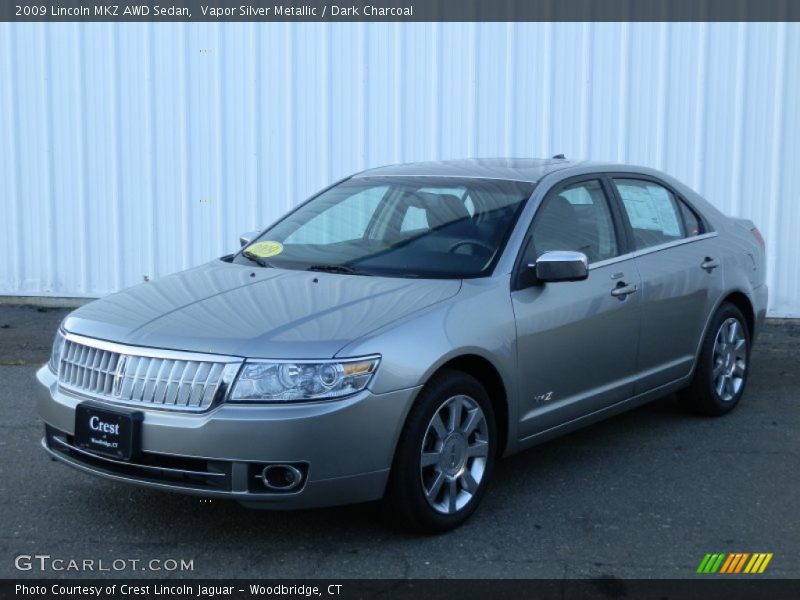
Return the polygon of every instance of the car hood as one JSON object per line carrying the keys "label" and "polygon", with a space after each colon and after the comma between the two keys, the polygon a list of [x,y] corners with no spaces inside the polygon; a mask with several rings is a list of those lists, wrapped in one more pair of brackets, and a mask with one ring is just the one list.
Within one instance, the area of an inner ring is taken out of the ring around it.
{"label": "car hood", "polygon": [[251,357],[278,358],[331,358],[345,345],[374,330],[458,294],[461,284],[460,280],[421,280],[332,274],[237,265],[218,260],[199,267],[136,286],[83,306],[69,315],[63,324],[67,331],[85,336],[133,345]]}

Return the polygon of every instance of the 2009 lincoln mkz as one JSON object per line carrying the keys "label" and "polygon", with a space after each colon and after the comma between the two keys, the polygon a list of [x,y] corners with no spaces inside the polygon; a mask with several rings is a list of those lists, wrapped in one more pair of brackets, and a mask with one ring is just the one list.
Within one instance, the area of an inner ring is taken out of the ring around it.
{"label": "2009 lincoln mkz", "polygon": [[51,457],[89,473],[153,488],[223,498],[266,508],[299,508],[385,499],[401,523],[422,531],[444,531],[460,524],[478,507],[499,458],[675,391],[687,409],[707,415],[723,415],[738,405],[747,383],[751,346],[764,320],[767,298],[764,240],[751,221],[725,216],[691,189],[661,172],[633,166],[568,161],[558,158],[462,160],[389,166],[360,172],[320,192],[263,232],[242,235],[240,251],[195,268],[139,285],[83,306],[66,317],[56,337],[50,362],[38,371],[38,410],[46,425],[43,446]]}

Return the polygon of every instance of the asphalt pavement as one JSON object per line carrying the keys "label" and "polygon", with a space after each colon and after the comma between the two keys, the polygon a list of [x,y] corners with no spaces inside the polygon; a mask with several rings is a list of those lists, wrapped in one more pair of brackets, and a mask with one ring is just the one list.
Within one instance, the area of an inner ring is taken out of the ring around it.
{"label": "asphalt pavement", "polygon": [[[411,535],[387,527],[381,504],[292,512],[253,511],[228,501],[207,501],[105,481],[49,460],[39,446],[42,430],[31,396],[35,370],[48,359],[53,332],[67,310],[0,306],[0,459],[0,577],[81,576],[303,578],[395,577],[502,578],[677,578],[692,577],[706,552],[769,552],[775,555],[762,577],[800,577],[800,401],[800,321],[769,321],[754,349],[749,387],[739,407],[727,417],[712,419],[687,415],[672,396],[502,461],[481,508],[463,528],[434,538]],[[64,560],[61,571],[16,570],[16,557],[38,555]],[[114,572],[68,571],[69,561],[102,560],[106,567],[119,558],[137,567]],[[152,559],[192,561],[192,572],[140,570]]]}

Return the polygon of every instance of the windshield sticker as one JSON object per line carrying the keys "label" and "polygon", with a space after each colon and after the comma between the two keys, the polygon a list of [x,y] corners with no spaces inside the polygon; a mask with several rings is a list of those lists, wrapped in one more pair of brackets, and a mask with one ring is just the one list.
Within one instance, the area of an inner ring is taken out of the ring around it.
{"label": "windshield sticker", "polygon": [[266,258],[274,256],[283,252],[283,246],[281,243],[272,241],[266,241],[253,244],[246,249],[248,253],[261,258]]}

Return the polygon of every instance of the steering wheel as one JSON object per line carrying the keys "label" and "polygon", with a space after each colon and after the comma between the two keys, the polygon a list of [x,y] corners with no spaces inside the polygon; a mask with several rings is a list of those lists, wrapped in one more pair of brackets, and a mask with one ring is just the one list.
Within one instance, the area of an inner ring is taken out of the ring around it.
{"label": "steering wheel", "polygon": [[479,240],[469,239],[464,239],[457,242],[450,246],[448,250],[449,253],[452,253],[458,248],[465,245],[470,245],[482,248],[486,250],[489,254],[493,254],[495,250],[492,246],[485,242]]}

